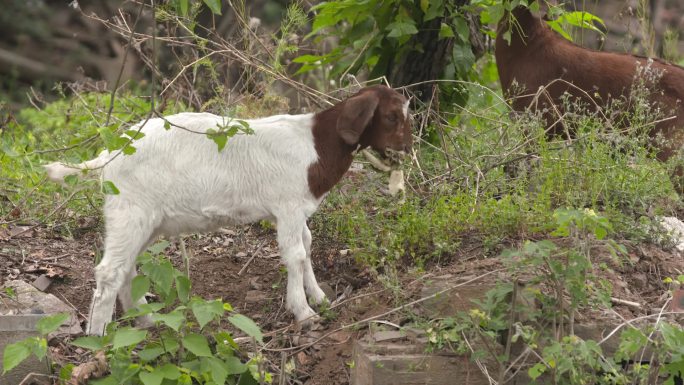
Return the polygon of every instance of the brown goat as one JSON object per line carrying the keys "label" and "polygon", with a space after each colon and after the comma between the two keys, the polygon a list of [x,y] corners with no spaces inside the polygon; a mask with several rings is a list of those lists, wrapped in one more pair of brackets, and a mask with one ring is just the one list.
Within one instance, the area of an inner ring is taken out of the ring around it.
{"label": "brown goat", "polygon": [[[669,142],[659,149],[658,158],[664,161],[674,155],[684,143],[684,68],[658,60],[626,54],[603,52],[587,49],[572,43],[555,32],[541,19],[535,16],[525,7],[517,7],[512,12],[515,22],[505,16],[499,24],[495,49],[495,55],[501,84],[506,98],[512,98],[512,108],[519,112],[529,109],[533,111],[546,110],[545,115],[549,134],[560,134],[563,126],[556,122],[559,113],[564,113],[561,98],[566,92],[588,104],[589,109],[595,111],[597,106],[606,108],[612,99],[623,98],[628,102],[638,68],[650,68],[652,72],[660,75],[651,87],[648,98],[664,112],[663,120],[656,124],[655,129],[651,134],[661,133]],[[504,39],[504,32],[511,29],[511,44]],[[535,95],[541,87],[546,87],[545,92]]]}

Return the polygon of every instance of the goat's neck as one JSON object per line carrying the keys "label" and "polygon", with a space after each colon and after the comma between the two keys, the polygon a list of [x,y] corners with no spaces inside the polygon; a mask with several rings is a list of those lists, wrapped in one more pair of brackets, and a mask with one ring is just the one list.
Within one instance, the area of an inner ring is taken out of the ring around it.
{"label": "goat's neck", "polygon": [[308,177],[309,189],[316,198],[319,198],[329,191],[344,175],[351,165],[353,158],[353,152],[359,147],[347,144],[337,133],[337,119],[341,112],[343,104],[339,104],[314,115],[313,120],[313,134],[315,147],[318,157],[318,161],[310,166],[308,170]]}
{"label": "goat's neck", "polygon": [[[519,55],[522,50],[526,50],[535,37],[545,32],[545,27],[541,19],[533,15],[529,9],[525,7],[517,7],[511,13],[504,16],[498,26],[496,44],[497,51],[503,51],[507,52],[511,55]],[[509,44],[504,38],[504,33],[510,29],[511,40]]]}

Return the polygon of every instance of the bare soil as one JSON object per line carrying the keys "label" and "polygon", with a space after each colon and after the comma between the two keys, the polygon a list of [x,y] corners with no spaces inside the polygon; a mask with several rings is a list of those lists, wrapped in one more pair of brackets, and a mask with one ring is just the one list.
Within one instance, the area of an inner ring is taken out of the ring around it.
{"label": "bare soil", "polygon": [[[254,319],[265,332],[281,329],[291,324],[294,319],[284,306],[286,275],[281,265],[275,240],[275,231],[257,224],[233,228],[206,235],[188,237],[185,241],[191,256],[191,278],[194,294],[207,298],[220,298],[232,304],[235,310]],[[381,314],[398,305],[419,298],[422,285],[430,278],[448,275],[463,278],[474,277],[503,268],[502,261],[496,256],[500,250],[486,250],[478,240],[464,241],[459,253],[440,265],[430,266],[424,271],[402,271],[393,285],[381,284],[368,269],[356,262],[349,253],[340,252],[345,245],[327,243],[314,233],[313,258],[316,274],[330,298],[337,298],[347,292],[342,303],[331,311],[335,314],[311,335],[316,337],[371,316]],[[93,262],[102,245],[96,218],[84,218],[83,227],[72,232],[73,237],[65,237],[47,228],[14,226],[0,230],[0,286],[5,280],[20,279],[31,282],[43,274],[51,276],[52,283],[47,290],[77,310],[85,322],[94,285]],[[606,263],[607,268],[602,270],[602,278],[611,281],[614,297],[642,304],[641,308],[616,304],[613,310],[626,319],[652,313],[664,306],[668,288],[662,279],[682,274],[683,264],[680,253],[649,244],[629,245],[629,259],[620,264],[600,252],[595,263]],[[296,332],[287,331],[270,340],[264,348],[273,371],[279,371],[283,356],[296,362],[295,378],[303,384],[343,385],[349,383],[352,341],[367,331],[367,324],[337,332],[305,349],[295,347]],[[83,350],[70,348],[64,341],[51,341],[52,351],[58,363],[78,363],[90,358]],[[183,265],[178,243],[174,241],[165,252],[180,269]],[[395,312],[381,319],[397,324],[408,322],[407,312]],[[581,316],[590,321],[616,317],[615,313],[598,312]],[[502,271],[486,276],[484,283],[507,278]],[[514,246],[521,241],[511,239],[510,245]]]}

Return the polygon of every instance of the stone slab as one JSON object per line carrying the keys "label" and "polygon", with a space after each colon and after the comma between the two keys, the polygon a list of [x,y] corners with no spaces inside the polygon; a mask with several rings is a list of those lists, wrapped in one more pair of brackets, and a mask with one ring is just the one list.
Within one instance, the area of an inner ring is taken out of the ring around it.
{"label": "stone slab", "polygon": [[442,354],[438,353],[430,354],[424,353],[424,345],[389,343],[372,343],[364,341],[355,341],[352,354],[354,364],[351,371],[351,385],[490,385],[480,370],[467,356],[452,354]]}
{"label": "stone slab", "polygon": [[[427,316],[432,318],[451,317],[455,316],[459,312],[465,312],[477,307],[472,300],[480,300],[484,299],[484,294],[495,286],[493,285],[482,284],[478,285],[473,284],[457,287],[440,294],[435,297],[425,301],[421,305]],[[437,279],[430,282],[426,283],[421,292],[421,297],[426,297],[432,295],[459,284],[449,279]]]}
{"label": "stone slab", "polygon": [[14,343],[29,337],[36,337],[38,334],[35,330],[36,323],[46,315],[43,314],[38,315],[33,314],[29,315],[0,315],[0,385],[15,385],[20,384],[29,373],[50,374],[50,368],[47,360],[39,361],[35,356],[31,356],[9,372],[3,375],[4,368],[2,363],[4,359],[4,350],[6,345]]}

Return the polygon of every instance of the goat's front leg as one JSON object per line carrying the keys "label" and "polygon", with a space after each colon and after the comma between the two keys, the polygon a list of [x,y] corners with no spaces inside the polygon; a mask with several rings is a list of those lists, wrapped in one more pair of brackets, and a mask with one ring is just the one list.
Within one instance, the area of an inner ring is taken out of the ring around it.
{"label": "goat's front leg", "polygon": [[312,238],[311,233],[306,223],[303,228],[302,238],[306,253],[306,259],[304,263],[304,287],[311,302],[315,304],[320,304],[327,300],[325,293],[323,291],[318,284],[313,270],[311,256],[311,246]]}
{"label": "goat's front leg", "polygon": [[[137,210],[131,206],[127,206],[125,210],[108,209],[105,202],[106,226],[105,248],[102,260],[95,268],[96,289],[93,296],[86,333],[98,335],[104,334],[106,324],[111,321],[117,295],[128,278],[132,279],[131,273],[135,271],[135,263],[136,257],[144,248],[148,244],[153,233],[153,229],[148,217],[141,210]],[[130,292],[130,283],[128,283],[128,299],[124,298],[124,306],[131,305]]]}
{"label": "goat's front leg", "polygon": [[294,314],[296,321],[304,326],[309,326],[316,321],[316,314],[307,303],[306,296],[304,290],[304,268],[306,264],[306,250],[304,245],[302,229],[305,224],[305,217],[297,218],[290,215],[278,217],[277,224],[278,241],[283,262],[286,265],[288,273],[288,280],[286,298],[286,304],[288,309]]}

